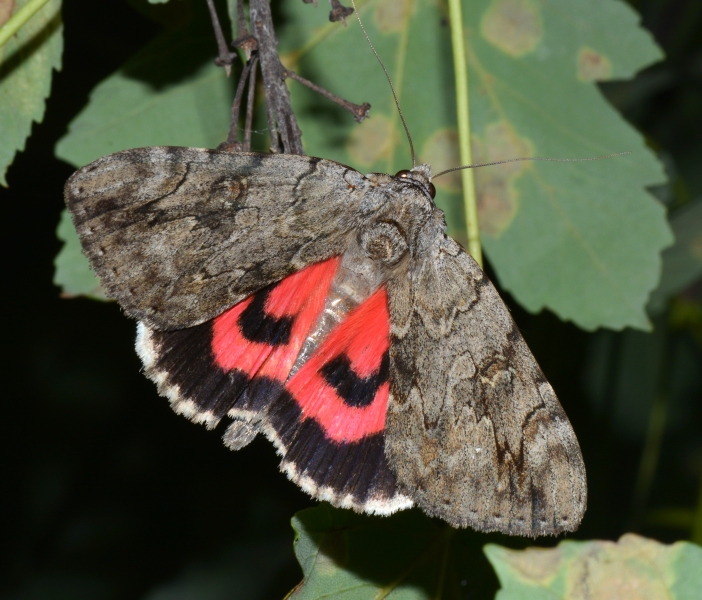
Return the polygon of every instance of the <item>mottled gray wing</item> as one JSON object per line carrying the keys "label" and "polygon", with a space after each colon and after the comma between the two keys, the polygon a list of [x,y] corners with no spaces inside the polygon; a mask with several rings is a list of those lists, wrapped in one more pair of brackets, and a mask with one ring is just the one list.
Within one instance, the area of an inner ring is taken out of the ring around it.
{"label": "mottled gray wing", "polygon": [[530,536],[553,534],[577,528],[586,507],[586,479],[581,453],[570,423],[497,292],[474,260],[455,242],[436,229],[422,246],[426,249],[410,265],[405,277],[396,277],[388,283],[391,324],[391,395],[387,414],[386,454],[401,489],[429,514],[442,518],[456,526]]}
{"label": "mottled gray wing", "polygon": [[193,326],[211,318],[262,287],[304,267],[344,252],[359,201],[370,184],[360,173],[334,162],[305,156],[245,153],[237,154],[195,148],[157,147],[128,150],[99,159],[76,172],[66,183],[65,197],[85,252],[108,293],[119,301],[127,313],[158,329],[175,329]]}

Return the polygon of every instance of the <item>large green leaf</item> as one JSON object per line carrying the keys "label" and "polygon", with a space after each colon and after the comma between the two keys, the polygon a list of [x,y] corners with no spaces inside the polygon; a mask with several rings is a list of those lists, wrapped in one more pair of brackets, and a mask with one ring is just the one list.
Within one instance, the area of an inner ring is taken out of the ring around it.
{"label": "large green leaf", "polygon": [[322,504],[318,507],[301,511],[292,520],[296,534],[295,553],[303,571],[304,579],[288,596],[296,600],[314,600],[324,598],[338,598],[346,600],[365,600],[369,598],[386,598],[390,600],[414,600],[434,598],[462,598],[462,589],[470,581],[471,598],[485,598],[492,590],[488,564],[482,563],[475,540],[482,539],[470,532],[458,532],[446,525],[429,519],[417,511],[408,511],[389,517],[370,517]]}
{"label": "large green leaf", "polygon": [[[17,152],[24,149],[25,141],[30,134],[33,122],[42,122],[46,100],[50,92],[52,69],[60,70],[63,42],[60,0],[49,0],[0,50],[0,185],[7,186],[5,175]],[[25,6],[29,0],[15,0],[13,14]],[[0,9],[0,18],[5,14]]]}
{"label": "large green leaf", "polygon": [[55,155],[77,166],[81,166],[101,156],[132,147],[162,145],[175,145],[199,147],[215,147],[227,137],[232,97],[232,82],[225,77],[224,71],[213,64],[216,48],[206,10],[197,10],[186,28],[164,33],[129,60],[122,68],[99,84],[92,92],[87,107],[71,122],[68,133],[57,143]]}
{"label": "large green leaf", "polygon": [[618,542],[600,541],[583,542],[565,541],[553,549],[530,548],[521,552],[494,545],[486,545],[485,552],[496,571],[502,587],[495,600],[540,600],[602,598],[637,600],[694,600],[699,598],[702,587],[702,548],[692,543],[678,542],[669,546],[632,534],[625,534]]}
{"label": "large green leaf", "polygon": [[[638,26],[635,14],[620,1],[477,0],[465,3],[465,30],[471,87],[472,142],[475,162],[528,156],[589,157],[624,151],[632,154],[603,161],[567,163],[516,163],[476,170],[483,243],[501,284],[532,312],[547,307],[584,328],[649,327],[643,307],[660,274],[660,251],[672,241],[663,208],[644,188],[663,181],[662,169],[639,135],[604,101],[595,81],[627,77],[662,56],[649,35]],[[371,118],[358,127],[339,111],[307,92],[294,91],[306,149],[311,154],[334,158],[362,170],[394,171],[409,166],[408,151],[388,87],[356,24],[346,28],[325,23],[325,17],[298,2],[285,3],[286,26],[279,32],[285,63],[321,85],[355,102],[371,101]],[[427,0],[372,0],[359,4],[361,16],[394,81],[421,161],[430,162],[436,171],[457,165],[454,93],[449,38],[443,6]],[[459,195],[460,177],[456,173],[437,179],[438,202],[447,212],[451,232],[461,240],[464,227]]]}
{"label": "large green leaf", "polygon": [[57,236],[64,244],[54,262],[55,267],[54,284],[61,288],[63,297],[85,296],[100,300],[106,300],[106,295],[100,284],[99,280],[90,268],[88,260],[82,253],[80,242],[68,211],[64,209],[56,232]]}

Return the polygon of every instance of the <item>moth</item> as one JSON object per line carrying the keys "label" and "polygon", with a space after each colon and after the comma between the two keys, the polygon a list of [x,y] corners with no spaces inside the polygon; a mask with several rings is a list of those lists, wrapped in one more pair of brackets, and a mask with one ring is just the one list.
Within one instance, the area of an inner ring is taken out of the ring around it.
{"label": "moth", "polygon": [[65,197],[85,253],[107,292],[139,323],[136,347],[147,374],[177,412],[211,429],[228,421],[223,440],[233,450],[241,449],[261,433],[273,443],[281,457],[281,469],[309,495],[337,506],[383,515],[414,506],[453,525],[530,537],[576,530],[586,507],[586,479],[580,448],[567,417],[495,288],[474,260],[446,232],[444,216],[433,200],[435,193],[428,164],[391,175],[375,173],[365,175],[334,161],[298,155],[245,153],[175,147],[129,149],[100,159],[77,171],[66,184]]}

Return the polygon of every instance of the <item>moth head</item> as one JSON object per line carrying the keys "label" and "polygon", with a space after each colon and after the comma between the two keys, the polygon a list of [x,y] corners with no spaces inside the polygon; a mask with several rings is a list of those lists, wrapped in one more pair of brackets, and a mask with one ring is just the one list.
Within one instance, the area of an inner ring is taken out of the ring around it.
{"label": "moth head", "polygon": [[420,185],[433,201],[436,194],[436,190],[431,180],[431,167],[427,164],[422,164],[410,170],[405,169],[398,171],[395,175],[395,179],[406,180],[414,182]]}

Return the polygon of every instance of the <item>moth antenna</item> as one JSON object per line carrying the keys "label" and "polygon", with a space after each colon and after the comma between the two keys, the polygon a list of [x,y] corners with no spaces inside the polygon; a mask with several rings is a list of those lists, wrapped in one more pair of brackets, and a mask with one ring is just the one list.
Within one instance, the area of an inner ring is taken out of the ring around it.
{"label": "moth antenna", "polygon": [[532,157],[516,158],[492,162],[461,166],[445,170],[437,174],[432,176],[432,180],[440,176],[454,171],[502,164],[523,161],[543,161],[566,162],[571,162],[590,161],[604,159],[631,154],[631,151],[624,151],[626,152],[615,153],[607,155],[595,157],[577,158],[562,158],[540,157]]}
{"label": "moth antenna", "polygon": [[406,122],[393,84],[389,74],[384,64],[372,43],[362,22],[354,0],[350,0],[360,26],[366,39],[376,58],[380,64],[389,83],[396,106],[404,128],[409,143],[412,161],[412,167],[416,167],[416,157],[412,139]]}

